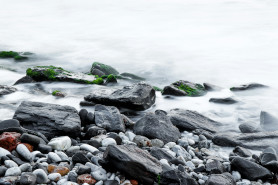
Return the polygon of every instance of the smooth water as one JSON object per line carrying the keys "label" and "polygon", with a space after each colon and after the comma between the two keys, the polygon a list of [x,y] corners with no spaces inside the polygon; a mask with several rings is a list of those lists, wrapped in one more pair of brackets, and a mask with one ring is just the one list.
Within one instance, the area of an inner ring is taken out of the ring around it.
{"label": "smooth water", "polygon": [[[93,61],[97,61],[112,65],[121,72],[130,72],[147,77],[147,82],[161,87],[181,79],[200,83],[207,82],[224,87],[222,91],[209,93],[205,96],[196,98],[184,97],[169,99],[164,98],[158,92],[156,104],[151,110],[160,109],[182,108],[196,110],[212,118],[227,124],[227,128],[236,129],[239,123],[239,119],[259,125],[259,114],[262,109],[278,115],[278,54],[277,50],[278,46],[278,1],[274,0],[142,0],[77,0],[43,0],[39,1],[31,0],[14,0],[10,1],[0,0],[0,50],[30,51],[36,54],[34,60],[23,62],[0,59],[0,84],[12,85],[15,81],[24,75],[26,69],[31,66],[42,65],[56,65],[74,71],[88,72]],[[85,95],[95,88],[102,88],[95,85],[90,86],[66,83],[42,83],[41,85],[29,84],[17,86],[18,92],[0,98],[0,120],[11,118],[16,108],[22,100],[29,100],[71,105],[80,110],[79,103]],[[231,93],[228,88],[242,83],[255,82],[267,84],[271,88],[238,93]],[[235,105],[220,105],[207,102],[212,97],[230,97],[231,95],[242,102]],[[68,97],[59,100],[51,95],[51,91],[60,89],[67,93]]]}

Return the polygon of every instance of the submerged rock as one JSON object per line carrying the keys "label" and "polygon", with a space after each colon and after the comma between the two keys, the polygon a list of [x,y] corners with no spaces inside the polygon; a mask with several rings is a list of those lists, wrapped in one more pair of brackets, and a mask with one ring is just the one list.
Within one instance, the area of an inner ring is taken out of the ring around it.
{"label": "submerged rock", "polygon": [[9,94],[13,93],[17,91],[17,89],[13,87],[4,85],[0,85],[0,96]]}
{"label": "submerged rock", "polygon": [[122,76],[120,77],[122,77],[134,80],[138,80],[142,81],[146,79],[144,78],[131,73],[125,73],[127,72],[119,74]]}
{"label": "submerged rock", "polygon": [[130,86],[126,86],[120,89],[101,89],[93,91],[92,93],[84,98],[86,101],[107,105],[111,105],[113,106],[127,108],[135,110],[143,110],[147,109],[152,106],[155,102],[155,90],[149,85],[145,83],[138,83]]}
{"label": "submerged rock", "polygon": [[32,77],[28,76],[25,76],[16,81],[14,85],[22,84],[27,83],[35,83],[36,82]]}
{"label": "submerged rock", "polygon": [[189,131],[197,129],[201,129],[214,133],[219,131],[221,126],[223,126],[221,123],[217,122],[206,117],[202,115],[195,111],[180,109],[173,109],[168,112],[168,116],[169,116],[172,123],[181,130],[187,130]]}
{"label": "submerged rock", "polygon": [[109,145],[104,153],[104,158],[107,162],[109,168],[115,168],[118,170],[123,172],[147,185],[152,185],[157,177],[157,175],[161,173],[162,172],[162,168],[160,163],[157,159],[152,156],[147,152],[141,149],[136,146],[130,145],[115,145]]}
{"label": "submerged rock", "polygon": [[[93,75],[97,75],[101,73],[99,73],[100,70],[103,74],[104,72],[104,75],[108,75],[112,74],[114,75],[118,75],[119,73],[116,69],[111,66],[98,62],[94,62],[92,65],[91,70],[90,70]],[[98,74],[96,74],[96,70],[98,70]]]}
{"label": "submerged rock", "polygon": [[161,140],[165,143],[171,142],[175,142],[179,139],[180,135],[178,128],[177,128],[171,123],[170,119],[167,115],[167,113],[161,110],[158,110],[154,113],[147,113],[144,117],[137,121],[134,127],[134,133],[138,135],[142,135],[147,137],[151,139],[159,139]]}
{"label": "submerged rock", "polygon": [[253,133],[257,132],[262,131],[261,128],[258,128],[248,123],[243,123],[239,125],[239,128],[242,133]]}
{"label": "submerged rock", "polygon": [[62,105],[43,103],[39,102],[23,101],[17,109],[14,115],[14,119],[19,120],[21,126],[25,128],[43,133],[46,137],[51,138],[58,136],[67,135],[72,137],[76,137],[80,134],[81,124],[80,118],[76,109],[72,107],[68,106],[60,106]]}
{"label": "submerged rock", "polygon": [[23,52],[7,51],[0,51],[0,58],[12,58],[16,60],[24,60],[28,59],[28,55],[32,55],[32,53],[28,52]]}
{"label": "submerged rock", "polygon": [[261,111],[260,116],[260,125],[263,130],[268,131],[274,131],[278,130],[278,118],[275,117],[269,113],[264,111]]}
{"label": "submerged rock", "polygon": [[50,66],[35,66],[37,67],[28,68],[26,71],[26,75],[30,77],[36,81],[51,81],[70,82],[86,84],[103,84],[103,79],[101,78],[96,77],[92,75],[88,75],[81,73],[76,73],[65,70],[64,69],[60,67]]}
{"label": "submerged rock", "polygon": [[203,83],[203,85],[205,89],[205,90],[210,91],[217,91],[223,89],[221,87],[208,83]]}
{"label": "submerged rock", "polygon": [[239,91],[250,90],[258,88],[264,88],[268,86],[262,84],[256,83],[249,83],[251,84],[246,84],[235,87],[231,87],[230,90],[233,91]]}
{"label": "submerged rock", "polygon": [[181,80],[176,82],[175,82],[168,86],[164,87],[163,92],[162,90],[162,95],[166,95],[183,96],[201,96],[207,93],[206,92],[205,88],[200,84],[197,84],[186,81]]}
{"label": "submerged rock", "polygon": [[230,97],[226,98],[210,98],[209,102],[217,103],[222,104],[234,104],[238,102],[238,101]]}

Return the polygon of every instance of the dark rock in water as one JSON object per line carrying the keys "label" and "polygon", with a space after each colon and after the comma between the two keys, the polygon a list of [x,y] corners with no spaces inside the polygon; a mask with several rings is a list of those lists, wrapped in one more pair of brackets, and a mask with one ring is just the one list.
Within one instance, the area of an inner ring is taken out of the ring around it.
{"label": "dark rock in water", "polygon": [[8,119],[10,120],[5,120],[0,122],[0,130],[6,129],[9,128],[15,128],[20,127],[20,124],[18,120],[14,119]]}
{"label": "dark rock in water", "polygon": [[14,85],[22,84],[27,83],[35,83],[36,81],[32,78],[29,76],[25,76],[16,81]]}
{"label": "dark rock in water", "polygon": [[97,104],[95,107],[95,123],[96,125],[105,129],[108,131],[115,132],[125,132],[125,126],[122,119],[121,115],[119,111],[116,107],[110,106],[106,106]]}
{"label": "dark rock in water", "polygon": [[243,123],[239,125],[239,128],[242,133],[253,133],[258,132],[261,130],[259,128],[255,127],[252,125],[248,123]]}
{"label": "dark rock in water", "polygon": [[231,87],[230,90],[233,91],[239,91],[250,90],[258,88],[264,88],[268,86],[262,84],[256,83],[249,83],[251,84],[246,84],[236,87]]}
{"label": "dark rock in water", "polygon": [[109,75],[108,75],[106,79],[105,84],[112,83],[117,83],[117,79],[115,75],[111,74]]}
{"label": "dark rock in water", "polygon": [[95,61],[92,65],[91,70],[90,70],[93,75],[95,73],[92,73],[97,71],[95,71],[96,69],[102,72],[103,73],[105,74],[103,75],[108,75],[112,74],[114,75],[118,75],[119,73],[116,69],[108,65],[102,63],[96,62]]}
{"label": "dark rock in water", "polygon": [[91,69],[91,74],[96,75],[98,75],[100,77],[104,75],[105,75],[105,73],[98,69],[93,69],[92,71]]}
{"label": "dark rock in water", "polygon": [[160,185],[198,185],[198,184],[195,179],[194,179],[187,174],[187,173],[175,170],[164,171],[160,176]]}
{"label": "dark rock in water", "polygon": [[238,171],[242,176],[244,178],[251,180],[265,179],[272,178],[273,176],[271,172],[267,169],[260,165],[243,158],[239,157],[235,157],[231,162],[232,167],[233,169]]}
{"label": "dark rock in water", "polygon": [[134,178],[139,180],[142,184],[149,185],[153,185],[154,181],[157,177],[157,175],[161,173],[162,172],[162,168],[160,163],[157,159],[153,157],[147,152],[141,149],[136,146],[128,145],[109,145],[105,151],[103,156],[109,166],[109,168],[116,168],[116,169],[125,173]]}
{"label": "dark rock in water", "polygon": [[220,146],[227,146],[234,147],[239,146],[250,149],[258,150],[262,150],[267,148],[268,147],[273,147],[277,152],[278,150],[278,131],[273,131],[275,132],[268,132],[248,133],[243,134],[233,133],[219,134],[214,136],[212,140],[213,142],[214,143]]}
{"label": "dark rock in water", "polygon": [[170,119],[167,115],[167,113],[161,110],[158,110],[154,112],[156,113],[148,113],[143,117],[139,120],[136,123],[133,130],[135,134],[145,136],[149,138],[150,139],[159,139],[163,141],[165,143],[171,142],[175,142],[179,139],[180,135],[178,128],[177,128],[171,123]]}
{"label": "dark rock in water", "polygon": [[166,161],[170,161],[176,158],[174,157],[166,151],[164,149],[156,147],[152,147],[150,153],[150,154],[159,160],[164,159],[168,160]]}
{"label": "dark rock in water", "polygon": [[72,156],[72,161],[75,165],[77,163],[86,164],[88,162],[90,162],[90,160],[81,152],[79,152],[75,154]]}
{"label": "dark rock in water", "polygon": [[46,137],[51,138],[57,136],[68,135],[66,136],[77,137],[80,133],[81,127],[81,123],[80,118],[76,109],[72,107],[68,106],[63,106],[55,104],[51,104],[38,102],[23,101],[17,109],[14,115],[14,119],[19,120],[20,124],[25,128],[43,133]]}
{"label": "dark rock in water", "polygon": [[92,102],[85,101],[81,101],[80,104],[80,106],[95,106],[96,104]]}
{"label": "dark rock in water", "polygon": [[205,90],[210,91],[217,91],[223,89],[221,87],[208,83],[203,83],[203,85],[205,89]]}
{"label": "dark rock in water", "polygon": [[34,146],[36,146],[40,144],[40,138],[37,136],[25,133],[23,134],[22,134],[20,138],[21,142],[26,143],[28,143]]}
{"label": "dark rock in water", "polygon": [[232,176],[230,176],[232,175],[228,173],[225,173],[221,174],[214,174],[210,175],[209,179],[206,181],[205,185],[236,185],[236,183]]}
{"label": "dark rock in water", "polygon": [[145,78],[129,73],[121,73],[121,75],[120,73],[121,77],[130,78],[128,79],[137,80],[141,80],[141,81],[145,80]]}
{"label": "dark rock in water", "polygon": [[274,131],[278,130],[278,118],[275,117],[269,113],[264,111],[261,111],[260,118],[260,125],[263,130],[268,131]]}
{"label": "dark rock in water", "polygon": [[0,58],[12,58],[17,61],[25,60],[29,58],[28,56],[33,54],[34,53],[27,52],[23,52],[7,51],[0,51]]}
{"label": "dark rock in water", "polygon": [[25,172],[24,174],[23,172],[20,178],[20,185],[35,185],[36,183],[36,179],[37,179],[36,175],[30,172]]}
{"label": "dark rock in water", "polygon": [[207,93],[206,92],[205,88],[200,84],[197,84],[186,81],[181,80],[176,82],[175,82],[168,86],[164,87],[163,92],[162,90],[162,95],[166,95],[183,96],[201,96]]}
{"label": "dark rock in water", "polygon": [[239,101],[237,101],[230,97],[226,98],[212,98],[208,101],[210,102],[222,104],[234,104],[238,102]]}
{"label": "dark rock in water", "polygon": [[92,75],[88,75],[81,73],[76,73],[65,70],[64,69],[60,67],[50,66],[35,66],[37,67],[28,68],[26,72],[26,75],[30,77],[36,81],[52,81],[69,82],[87,84],[100,84],[104,83],[102,78],[98,78]]}
{"label": "dark rock in water", "polygon": [[252,154],[249,150],[239,146],[237,146],[233,151],[235,154],[241,157],[251,157],[252,155]]}
{"label": "dark rock in water", "polygon": [[9,94],[13,93],[17,91],[17,89],[13,87],[4,85],[0,85],[0,96]]}
{"label": "dark rock in water", "polygon": [[221,126],[223,126],[221,123],[217,122],[206,117],[202,115],[195,111],[180,109],[172,109],[168,114],[172,123],[181,130],[186,130],[191,131],[197,129],[201,129],[214,133],[219,131]]}
{"label": "dark rock in water", "polygon": [[206,165],[206,171],[210,173],[211,174],[221,174],[225,172],[225,168],[223,164],[220,161],[216,160],[210,160],[212,161],[208,161]]}
{"label": "dark rock in water", "polygon": [[143,83],[139,83],[131,86],[126,86],[120,89],[114,90],[116,89],[101,89],[93,91],[92,93],[84,98],[87,101],[105,105],[110,105],[118,107],[128,108],[134,110],[143,110],[147,109],[152,106],[155,102],[155,90],[150,85]]}

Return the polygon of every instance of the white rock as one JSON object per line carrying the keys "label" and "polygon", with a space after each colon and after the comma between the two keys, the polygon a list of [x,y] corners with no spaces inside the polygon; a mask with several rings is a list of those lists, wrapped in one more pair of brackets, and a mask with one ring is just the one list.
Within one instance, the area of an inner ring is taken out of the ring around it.
{"label": "white rock", "polygon": [[[129,138],[122,132],[121,133],[120,131],[119,136],[122,140],[128,140],[129,142]],[[130,141],[132,141],[131,139]]]}
{"label": "white rock", "polygon": [[80,147],[80,149],[88,151],[92,153],[97,152],[95,151],[100,151],[98,149],[88,144],[82,144]]}
{"label": "white rock", "polygon": [[14,161],[10,160],[5,160],[4,163],[7,168],[18,167],[18,166]]}
{"label": "white rock", "polygon": [[62,160],[69,160],[69,158],[64,152],[60,151],[55,151],[55,152],[61,159]]}
{"label": "white rock", "polygon": [[9,151],[1,147],[0,148],[0,158],[9,154],[11,154]]}
{"label": "white rock", "polygon": [[48,154],[48,158],[53,162],[60,162],[61,160],[61,159],[57,154],[53,152],[49,152]]}
{"label": "white rock", "polygon": [[54,149],[57,150],[67,150],[70,146],[71,148],[71,139],[67,136],[62,136],[60,137],[59,137],[51,139],[49,143],[47,144],[50,146]]}
{"label": "white rock", "polygon": [[203,164],[203,161],[199,159],[195,159],[197,158],[191,160],[194,164],[198,166],[199,164]]}
{"label": "white rock", "polygon": [[61,174],[57,173],[52,173],[48,175],[48,179],[52,180],[50,181],[55,181],[56,182],[60,180],[61,178]]}
{"label": "white rock", "polygon": [[92,177],[98,181],[102,180],[106,180],[107,178],[106,171],[103,169],[101,168],[91,173]]}
{"label": "white rock", "polygon": [[176,144],[175,142],[169,142],[165,144],[164,147],[171,149],[172,148],[177,145]]}
{"label": "white rock", "polygon": [[133,132],[129,131],[128,131],[124,134],[130,139],[128,140],[133,141],[134,137],[136,136]]}
{"label": "white rock", "polygon": [[107,147],[109,145],[117,145],[116,141],[112,138],[106,138],[102,140],[102,145],[103,147]]}
{"label": "white rock", "polygon": [[19,167],[14,167],[7,169],[7,171],[5,172],[5,176],[17,176],[21,175],[21,171]]}
{"label": "white rock", "polygon": [[27,163],[25,163],[19,166],[21,170],[21,172],[31,172],[32,171],[32,167],[31,164]]}
{"label": "white rock", "polygon": [[17,144],[16,150],[20,156],[21,155],[25,160],[29,161],[32,161],[32,155],[30,151],[28,149],[24,144],[19,144],[18,146]]}
{"label": "white rock", "polygon": [[37,177],[37,181],[36,179],[37,183],[38,184],[43,184],[48,182],[48,177],[44,170],[40,169],[37,169],[33,171],[33,175],[34,173]]}
{"label": "white rock", "polygon": [[187,140],[189,145],[194,145],[195,143],[196,142],[192,139],[188,138]]}
{"label": "white rock", "polygon": [[236,182],[240,180],[241,178],[241,174],[237,171],[232,171],[232,175],[234,179]]}
{"label": "white rock", "polygon": [[192,161],[187,161],[186,163],[186,167],[187,166],[192,169],[195,169],[195,166]]}

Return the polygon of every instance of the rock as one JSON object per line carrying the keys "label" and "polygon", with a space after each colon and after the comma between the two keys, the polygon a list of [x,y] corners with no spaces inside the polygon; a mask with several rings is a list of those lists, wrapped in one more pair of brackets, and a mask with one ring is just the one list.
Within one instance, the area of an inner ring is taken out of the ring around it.
{"label": "rock", "polygon": [[77,153],[75,153],[72,157],[72,161],[75,165],[77,163],[86,164],[87,162],[91,162],[90,161],[83,153],[79,152]]}
{"label": "rock", "polygon": [[14,119],[9,119],[7,120],[1,121],[0,124],[0,130],[3,130],[9,128],[15,128],[20,127],[20,124],[18,120]]}
{"label": "rock", "polygon": [[32,171],[32,167],[29,163],[25,163],[19,166],[21,170],[21,172],[31,172]]}
{"label": "rock", "polygon": [[239,181],[241,178],[241,176],[239,172],[237,171],[232,171],[232,175],[235,181]]}
{"label": "rock", "polygon": [[126,86],[120,89],[101,89],[93,91],[92,93],[84,98],[87,101],[105,105],[110,105],[118,107],[128,108],[134,110],[144,110],[150,108],[155,102],[156,95],[155,94],[155,90],[149,85],[145,83],[138,83],[130,86]]}
{"label": "rock", "polygon": [[195,179],[194,179],[184,172],[173,170],[168,170],[170,171],[165,171],[160,175],[162,176],[158,176],[161,185],[194,185],[198,185],[198,184]]}
{"label": "rock", "polygon": [[57,182],[58,181],[61,179],[61,174],[57,173],[52,173],[48,175],[48,178],[49,180]]}
{"label": "rock", "polygon": [[54,163],[58,163],[58,162],[62,161],[60,157],[55,153],[53,152],[49,152],[47,155],[48,159],[52,162]]}
{"label": "rock", "polygon": [[80,165],[77,170],[78,171],[76,171],[78,175],[86,174],[90,174],[91,172],[91,168],[87,166],[83,165]]}
{"label": "rock", "polygon": [[107,162],[110,168],[111,167],[116,168],[116,169],[125,173],[147,185],[152,184],[153,184],[153,180],[162,172],[162,168],[159,161],[150,155],[150,154],[143,150],[135,146],[131,145],[109,145],[104,153],[103,157]]}
{"label": "rock", "polygon": [[60,151],[55,151],[56,154],[60,157],[62,161],[69,161],[69,158],[64,152]]}
{"label": "rock", "polygon": [[83,184],[84,183],[91,184],[95,184],[97,181],[89,174],[85,174],[78,176],[77,181],[78,184]]}
{"label": "rock", "polygon": [[274,172],[278,170],[278,157],[276,152],[274,148],[270,147],[266,149],[265,149],[260,156],[260,161],[262,165],[263,166]]}
{"label": "rock", "polygon": [[40,143],[40,138],[37,136],[25,133],[23,133],[20,138],[21,142],[25,142],[35,146],[38,146]]}
{"label": "rock", "polygon": [[228,173],[223,173],[225,174],[214,174],[210,175],[209,179],[206,181],[205,185],[236,185],[236,183],[232,176]]}
{"label": "rock", "polygon": [[91,174],[94,179],[98,181],[103,180],[103,181],[107,179],[107,175],[105,170],[101,168],[97,169],[97,170],[92,172]]}
{"label": "rock", "polygon": [[68,95],[64,92],[62,92],[58,90],[54,90],[52,93],[53,96],[60,97],[65,97]]}
{"label": "rock", "polygon": [[24,174],[23,172],[20,178],[20,184],[23,185],[35,185],[36,183],[36,179],[37,179],[36,175],[30,172],[25,172]]}
{"label": "rock", "polygon": [[259,88],[263,88],[268,87],[262,84],[256,83],[249,83],[251,84],[246,84],[236,87],[231,87],[230,90],[233,91],[239,91],[250,90]]}
{"label": "rock", "polygon": [[210,91],[218,91],[222,89],[221,87],[208,83],[203,83],[203,85],[205,89],[205,90]]}
{"label": "rock", "polygon": [[21,171],[19,167],[11,167],[13,168],[8,168],[5,173],[5,176],[17,176],[21,175]]}
{"label": "rock", "polygon": [[259,129],[250,124],[246,123],[243,123],[239,125],[239,128],[242,133],[252,133],[259,132]]}
{"label": "rock", "polygon": [[14,132],[3,132],[0,136],[0,147],[1,147],[8,150],[9,151],[10,151],[14,150],[17,146],[19,142],[19,137],[20,139],[21,134]]}
{"label": "rock", "polygon": [[81,126],[83,127],[87,125],[94,124],[94,114],[92,112],[88,112],[86,109],[82,109],[79,111],[79,115],[81,120]]}
{"label": "rock", "polygon": [[100,77],[105,75],[105,73],[98,69],[93,69],[92,71],[91,69],[91,74],[100,76]]}
{"label": "rock", "polygon": [[277,152],[278,150],[278,144],[277,146],[278,140],[278,131],[274,131],[272,132],[268,132],[248,133],[241,134],[235,133],[230,133],[218,134],[214,136],[212,140],[214,144],[221,146],[225,146],[234,147],[239,146],[250,149],[258,150],[262,150],[267,148],[268,147],[273,147]]}
{"label": "rock", "polygon": [[138,76],[134,74],[125,72],[126,73],[122,73],[120,74],[122,78],[126,79],[135,80],[143,81],[146,80],[145,78]]}
{"label": "rock", "polygon": [[119,111],[116,107],[110,106],[106,106],[97,104],[95,107],[95,121],[96,125],[105,129],[108,131],[113,132],[124,132],[125,130],[125,126],[122,119],[121,115]]}
{"label": "rock", "polygon": [[99,135],[103,135],[101,134],[105,135],[106,134],[106,130],[103,128],[97,126],[93,126],[91,127],[87,130],[84,138],[87,139],[89,139],[93,137]]}
{"label": "rock", "polygon": [[69,173],[69,169],[66,167],[62,166],[48,165],[48,168],[47,169],[49,173],[58,173],[62,176],[67,175]]}
{"label": "rock", "polygon": [[106,75],[111,75],[109,74],[118,75],[119,73],[116,69],[111,66],[98,62],[94,62],[92,65],[91,70],[90,70],[92,74],[96,75],[96,73],[95,69],[99,70],[100,71]]}
{"label": "rock", "polygon": [[172,109],[168,114],[172,123],[181,130],[186,130],[191,131],[197,129],[201,129],[214,133],[219,131],[223,125],[220,123],[210,119],[202,115],[195,111],[180,109]]}
{"label": "rock", "polygon": [[238,101],[230,97],[226,98],[210,98],[209,101],[210,102],[222,104],[233,104],[238,103]]}
{"label": "rock", "polygon": [[18,146],[17,144],[16,150],[21,157],[30,162],[32,161],[32,155],[30,151],[28,149],[24,144],[19,144]]}
{"label": "rock", "polygon": [[41,144],[38,145],[38,150],[43,153],[46,154],[47,154],[52,151],[52,147],[47,145]]}
{"label": "rock", "polygon": [[[25,163],[27,162],[24,162],[19,158],[13,155],[9,154],[8,153],[7,157],[15,162],[19,165],[21,165]],[[12,151],[15,152],[15,151],[16,150]]]}
{"label": "rock", "polygon": [[54,149],[57,150],[67,150],[71,145],[71,139],[67,136],[63,136],[59,137],[51,139],[49,143],[47,144],[50,146]]}
{"label": "rock", "polygon": [[269,113],[264,111],[261,111],[260,116],[260,125],[263,130],[268,131],[274,131],[278,130],[278,118],[275,117]]}
{"label": "rock", "polygon": [[80,149],[88,151],[92,153],[92,154],[96,152],[97,150],[98,152],[98,149],[88,144],[82,144],[80,147]]}
{"label": "rock", "polygon": [[65,70],[64,69],[60,67],[50,66],[35,66],[37,67],[28,68],[26,71],[26,75],[32,78],[33,80],[38,81],[51,81],[70,82],[74,83],[91,84],[100,84],[104,83],[102,78],[98,78],[93,75],[89,75],[81,73],[76,73]]}
{"label": "rock", "polygon": [[29,76],[25,76],[16,81],[14,85],[22,84],[27,83],[35,83],[36,81],[32,78]]}
{"label": "rock", "polygon": [[117,83],[117,77],[115,75],[111,74],[107,76],[105,84],[112,83]]}
{"label": "rock", "polygon": [[17,91],[17,89],[13,87],[4,85],[0,85],[0,96],[1,96],[13,93]]}
{"label": "rock", "polygon": [[133,140],[133,142],[137,144],[137,146],[142,147],[151,147],[151,141],[146,137],[138,135],[136,135]]}
{"label": "rock", "polygon": [[225,168],[223,164],[220,161],[216,160],[208,160],[206,164],[206,171],[210,173],[211,174],[221,174],[225,172]]}
{"label": "rock", "polygon": [[7,168],[18,167],[18,166],[14,161],[10,160],[5,160],[4,163]]}
{"label": "rock", "polygon": [[106,138],[102,140],[102,145],[103,147],[107,147],[109,145],[117,145],[116,141],[112,138]]}
{"label": "rock", "polygon": [[151,146],[153,147],[157,147],[162,148],[164,146],[164,142],[159,139],[152,139],[151,142]]}
{"label": "rock", "polygon": [[181,80],[176,82],[175,82],[168,86],[164,87],[163,92],[162,90],[162,95],[166,95],[183,96],[201,96],[207,93],[204,87],[200,84],[190,83],[192,82],[186,81]]}
{"label": "rock", "polygon": [[239,172],[242,176],[244,178],[251,180],[265,179],[272,178],[273,175],[272,174],[269,170],[260,165],[243,158],[239,157],[235,157],[231,162],[232,168]]}
{"label": "rock", "polygon": [[170,161],[174,159],[175,159],[172,155],[167,152],[166,149],[162,148],[152,147],[150,153],[153,157],[157,158],[158,160],[165,159],[168,161]]}
{"label": "rock", "polygon": [[37,169],[33,171],[33,175],[34,173],[37,177],[36,182],[39,184],[43,184],[48,182],[48,177],[44,170],[40,169]]}
{"label": "rock", "polygon": [[138,135],[142,135],[147,137],[151,139],[159,139],[163,141],[165,143],[171,142],[175,142],[179,139],[180,135],[180,133],[178,129],[171,123],[170,119],[167,115],[167,113],[161,110],[158,110],[154,112],[156,113],[147,113],[144,117],[137,121],[134,127],[134,133]]}
{"label": "rock", "polygon": [[67,176],[68,176],[67,180],[68,178],[68,181],[74,182],[77,182],[77,179],[78,175],[75,171],[76,170],[70,171]]}
{"label": "rock", "polygon": [[0,166],[0,177],[3,177],[5,175],[7,168],[4,166]]}
{"label": "rock", "polygon": [[233,151],[235,154],[241,157],[251,157],[252,155],[252,154],[249,150],[239,146],[237,146]]}
{"label": "rock", "polygon": [[56,136],[67,135],[72,137],[76,137],[80,134],[81,124],[80,118],[76,109],[72,107],[68,106],[64,106],[53,104],[44,103],[38,102],[23,101],[17,109],[15,113],[14,118],[20,121],[21,125],[25,128],[32,130],[41,132],[42,133],[49,138],[52,138]]}
{"label": "rock", "polygon": [[93,102],[84,101],[80,101],[79,105],[82,106],[94,106],[97,105]]}

